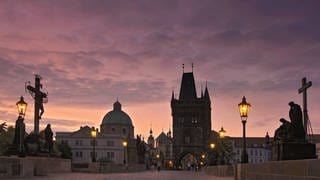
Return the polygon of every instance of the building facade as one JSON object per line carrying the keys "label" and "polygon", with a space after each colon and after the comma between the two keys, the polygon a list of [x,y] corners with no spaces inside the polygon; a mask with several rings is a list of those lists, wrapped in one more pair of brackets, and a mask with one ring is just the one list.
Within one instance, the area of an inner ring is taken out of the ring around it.
{"label": "building facade", "polygon": [[[137,163],[137,156],[136,141],[134,138],[134,127],[131,118],[123,111],[122,111],[120,102],[116,101],[113,106],[113,110],[107,113],[102,120],[99,131],[93,127],[86,126],[82,127],[77,131],[73,132],[56,132],[56,139],[58,142],[67,144],[70,146],[72,153],[72,163],[88,163],[92,162],[94,156],[97,161],[109,162],[117,164],[132,163]],[[97,131],[95,138],[91,136],[92,129]],[[122,145],[124,141],[127,142],[127,146]]]}
{"label": "building facade", "polygon": [[182,78],[179,97],[175,99],[174,92],[172,93],[171,104],[172,115],[173,125],[173,155],[175,158],[174,162],[176,166],[184,168],[183,166],[189,166],[194,164],[198,164],[202,154],[208,150],[209,143],[210,139],[211,129],[211,102],[209,94],[207,87],[205,87],[205,91],[201,92],[201,96],[197,97],[195,82],[193,72],[186,72],[188,73],[183,73]]}
{"label": "building facade", "polygon": [[[246,139],[247,145],[246,149],[248,156],[248,163],[259,163],[266,162],[271,160],[271,150],[269,146],[266,142],[266,138],[262,137],[247,137]],[[232,144],[235,157],[234,158],[235,162],[240,163],[241,161],[242,150],[243,150],[242,146],[243,142],[243,138],[241,137],[230,137],[229,140]]]}

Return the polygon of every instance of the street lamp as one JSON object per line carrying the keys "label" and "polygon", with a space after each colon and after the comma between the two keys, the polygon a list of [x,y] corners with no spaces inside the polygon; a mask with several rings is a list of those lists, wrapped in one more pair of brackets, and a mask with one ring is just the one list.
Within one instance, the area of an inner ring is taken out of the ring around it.
{"label": "street lamp", "polygon": [[215,148],[215,144],[214,143],[210,143],[209,148],[210,146],[211,151],[212,150]]}
{"label": "street lamp", "polygon": [[17,121],[16,119],[16,123],[15,128],[17,133],[18,131],[18,135],[16,132],[15,137],[14,143],[15,142],[16,144],[14,145],[18,145],[18,147],[19,155],[23,156],[23,151],[24,149],[23,144],[25,132],[25,126],[24,119],[27,107],[27,103],[24,100],[23,96],[21,96],[19,101],[16,104],[18,111],[19,115]]}
{"label": "street lamp", "polygon": [[241,158],[241,163],[248,163],[248,155],[246,149],[246,132],[245,125],[247,120],[249,108],[252,106],[250,104],[246,102],[246,99],[243,95],[242,102],[238,104],[240,115],[243,126],[243,150]]}
{"label": "street lamp", "polygon": [[25,118],[24,117],[26,112],[27,106],[27,104],[24,100],[23,96],[21,96],[20,99],[16,104],[18,109],[19,117]]}
{"label": "street lamp", "polygon": [[126,164],[126,149],[128,145],[128,143],[125,139],[122,143],[122,144],[124,148],[124,157],[123,162],[125,166]]}
{"label": "street lamp", "polygon": [[97,132],[95,128],[92,128],[91,135],[92,139],[93,137],[92,144],[93,148],[92,157],[92,162],[96,162],[96,155],[95,151],[96,141]]}
{"label": "street lamp", "polygon": [[205,159],[205,154],[202,154],[201,157],[203,159]]}
{"label": "street lamp", "polygon": [[160,171],[160,165],[161,167],[160,160],[160,154],[158,154],[156,155],[157,161],[157,170]]}
{"label": "street lamp", "polygon": [[210,143],[209,145],[210,151],[208,155],[208,165],[210,165],[214,164],[214,157],[215,159],[214,153],[215,145],[216,147],[215,143]]}
{"label": "street lamp", "polygon": [[223,129],[223,128],[222,126],[219,132],[219,136],[220,138],[224,138],[225,136],[226,131]]}

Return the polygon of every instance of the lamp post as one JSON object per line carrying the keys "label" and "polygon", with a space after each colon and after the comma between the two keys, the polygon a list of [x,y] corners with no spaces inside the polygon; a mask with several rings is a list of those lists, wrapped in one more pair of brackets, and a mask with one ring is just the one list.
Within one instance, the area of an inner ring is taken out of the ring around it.
{"label": "lamp post", "polygon": [[160,171],[160,165],[161,167],[160,162],[160,154],[158,154],[156,155],[157,161],[157,170]]}
{"label": "lamp post", "polygon": [[238,104],[240,115],[243,126],[243,149],[241,159],[241,163],[248,163],[248,155],[246,149],[246,131],[245,127],[248,115],[249,108],[252,106],[250,104],[246,102],[246,98],[243,95],[242,102]]}
{"label": "lamp post", "polygon": [[16,131],[15,136],[17,136],[17,132],[19,135],[19,137],[14,137],[19,139],[15,139],[16,144],[18,140],[18,147],[19,155],[23,155],[23,149],[24,151],[23,143],[24,139],[25,129],[24,119],[27,107],[27,103],[24,100],[23,96],[21,96],[19,101],[16,104],[18,111],[19,115],[17,120],[16,123],[16,127],[15,125]]}
{"label": "lamp post", "polygon": [[96,162],[96,155],[95,151],[96,141],[97,132],[95,128],[92,128],[91,134],[92,140],[93,138],[92,143],[93,148],[92,155],[92,162]]}
{"label": "lamp post", "polygon": [[209,146],[210,151],[209,155],[210,155],[208,158],[208,165],[211,165],[215,163],[213,161],[214,157],[214,149],[216,145],[214,143],[210,143]]}
{"label": "lamp post", "polygon": [[125,139],[122,143],[122,144],[124,148],[124,155],[123,164],[126,165],[126,152],[128,144],[128,143]]}
{"label": "lamp post", "polygon": [[209,145],[211,150],[213,150],[215,148],[215,144],[214,143],[210,143],[210,145]]}
{"label": "lamp post", "polygon": [[219,136],[220,138],[224,138],[225,136],[226,131],[223,129],[223,127],[221,127],[221,129],[219,131]]}
{"label": "lamp post", "polygon": [[20,117],[24,118],[26,111],[27,107],[27,103],[24,101],[24,97],[22,96],[21,95],[20,99],[16,104],[18,109],[19,117]]}
{"label": "lamp post", "polygon": [[222,155],[221,159],[222,157],[221,161],[221,164],[225,164],[225,147],[224,147],[225,145],[223,140],[225,136],[226,132],[222,126],[221,129],[219,131],[219,141],[221,145],[221,157]]}

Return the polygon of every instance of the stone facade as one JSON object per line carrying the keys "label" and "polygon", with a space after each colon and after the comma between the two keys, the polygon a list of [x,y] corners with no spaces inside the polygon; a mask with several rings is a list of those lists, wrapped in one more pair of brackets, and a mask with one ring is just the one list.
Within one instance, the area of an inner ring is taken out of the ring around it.
{"label": "stone facade", "polygon": [[[248,156],[248,163],[259,163],[266,162],[271,160],[271,151],[270,147],[266,143],[266,139],[263,137],[247,137],[246,140],[247,144],[247,148],[246,148]],[[235,155],[234,160],[239,163],[241,162],[242,146],[243,137],[231,137],[230,136],[229,141],[231,141],[233,145],[233,150]]]}

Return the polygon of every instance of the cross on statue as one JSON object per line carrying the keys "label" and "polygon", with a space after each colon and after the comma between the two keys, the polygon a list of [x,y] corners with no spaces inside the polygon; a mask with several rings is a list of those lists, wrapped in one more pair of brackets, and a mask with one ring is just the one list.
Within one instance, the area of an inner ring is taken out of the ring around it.
{"label": "cross on statue", "polygon": [[298,93],[303,93],[303,109],[304,129],[305,131],[306,137],[307,139],[308,133],[308,120],[309,122],[307,107],[307,89],[312,86],[312,81],[307,82],[307,80],[305,76],[302,80],[302,86],[303,87],[299,88]]}
{"label": "cross on statue", "polygon": [[39,134],[39,120],[44,112],[44,106],[43,108],[44,98],[47,98],[47,94],[42,92],[41,93],[42,84],[40,83],[41,77],[40,75],[35,75],[35,87],[33,87],[30,85],[26,86],[26,88],[34,99],[35,103],[34,104],[34,132],[35,134]]}

